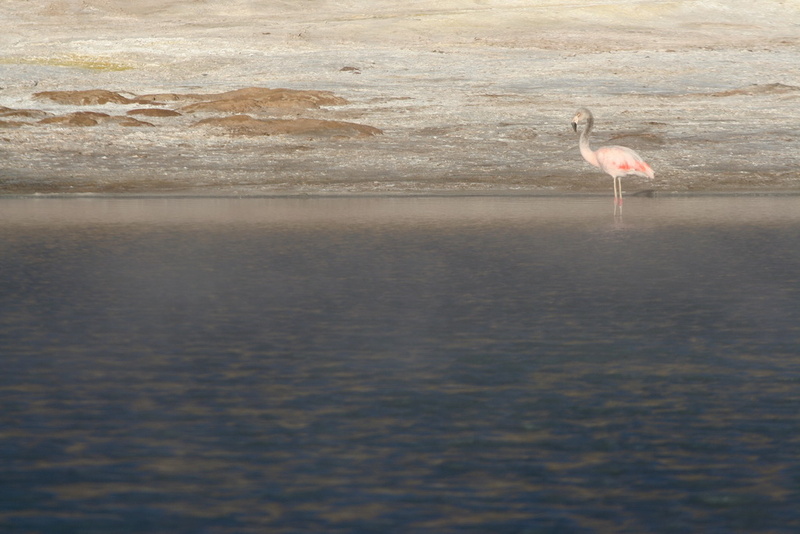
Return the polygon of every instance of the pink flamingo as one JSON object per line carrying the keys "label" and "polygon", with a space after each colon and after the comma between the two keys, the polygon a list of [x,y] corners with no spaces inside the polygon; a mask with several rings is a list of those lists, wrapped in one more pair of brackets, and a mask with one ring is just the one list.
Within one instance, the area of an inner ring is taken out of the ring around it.
{"label": "pink flamingo", "polygon": [[580,123],[585,122],[587,126],[580,132],[579,145],[581,154],[586,161],[592,165],[599,168],[611,176],[614,182],[615,205],[621,206],[622,199],[621,176],[634,175],[651,179],[654,179],[654,171],[636,152],[629,148],[620,146],[607,146],[592,150],[589,143],[589,136],[593,127],[594,121],[592,113],[587,108],[580,108],[572,119],[572,127],[576,133]]}

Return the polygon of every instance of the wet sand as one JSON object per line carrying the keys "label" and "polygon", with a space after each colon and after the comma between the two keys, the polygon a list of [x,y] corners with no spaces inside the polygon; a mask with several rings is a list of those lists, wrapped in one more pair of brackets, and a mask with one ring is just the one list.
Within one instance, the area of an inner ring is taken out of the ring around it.
{"label": "wet sand", "polygon": [[[11,0],[0,6],[0,18],[9,29],[0,39],[0,139],[0,194],[97,193],[164,193],[233,195],[460,192],[611,193],[611,179],[582,161],[569,122],[576,107],[589,106],[597,117],[594,145],[621,144],[637,150],[657,172],[654,182],[632,177],[622,181],[627,195],[651,191],[658,193],[797,191],[800,187],[800,140],[795,132],[800,85],[796,67],[800,13],[796,2],[705,4],[602,1],[582,6],[555,1],[528,6],[512,2],[413,4],[399,8],[388,2],[283,4],[167,2],[77,1]],[[310,106],[194,107],[190,99],[249,88],[262,88],[329,93],[335,101]],[[82,104],[36,97],[45,92],[107,90],[122,100]],[[222,121],[222,127],[196,126],[203,121]],[[137,101],[142,95],[160,95],[161,100]],[[358,125],[331,131],[330,125]]]}

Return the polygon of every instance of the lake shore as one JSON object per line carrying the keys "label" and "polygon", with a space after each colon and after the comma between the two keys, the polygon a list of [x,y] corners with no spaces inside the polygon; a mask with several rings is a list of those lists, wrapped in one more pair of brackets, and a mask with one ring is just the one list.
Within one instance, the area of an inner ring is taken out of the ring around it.
{"label": "lake shore", "polygon": [[[594,145],[621,144],[637,150],[657,172],[653,182],[632,177],[622,181],[627,194],[690,194],[708,192],[790,192],[800,190],[800,141],[794,132],[800,80],[796,72],[798,3],[768,2],[757,11],[746,5],[691,7],[689,3],[601,2],[579,8],[555,0],[533,8],[510,2],[393,6],[390,2],[274,4],[259,7],[250,3],[138,2],[134,8],[121,1],[56,2],[11,0],[0,7],[0,17],[10,29],[2,38],[0,107],[0,194],[179,194],[204,195],[407,194],[600,194],[611,190],[611,179],[582,161],[569,122],[576,107],[589,106],[596,114]],[[121,99],[77,101],[46,98],[42,93],[107,92]],[[218,103],[208,96],[257,91],[260,101]],[[278,100],[265,99],[264,90],[287,89]],[[307,94],[328,94],[328,100],[308,101]]]}

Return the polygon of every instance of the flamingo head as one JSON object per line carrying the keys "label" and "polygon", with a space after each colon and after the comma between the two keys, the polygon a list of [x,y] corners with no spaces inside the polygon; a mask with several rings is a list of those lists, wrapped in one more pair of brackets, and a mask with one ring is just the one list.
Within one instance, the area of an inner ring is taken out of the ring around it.
{"label": "flamingo head", "polygon": [[574,131],[577,132],[578,130],[578,126],[584,122],[586,122],[589,129],[593,123],[593,116],[591,112],[586,108],[580,108],[575,114],[572,120],[572,126]]}

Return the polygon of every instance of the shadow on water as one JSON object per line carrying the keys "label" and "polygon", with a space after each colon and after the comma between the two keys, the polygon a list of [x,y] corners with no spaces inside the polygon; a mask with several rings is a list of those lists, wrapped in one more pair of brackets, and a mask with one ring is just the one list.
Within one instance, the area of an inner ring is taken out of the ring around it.
{"label": "shadow on water", "polygon": [[800,470],[797,466],[800,401],[800,198],[626,199],[624,217],[616,219],[606,198],[436,198],[184,199],[0,199],[0,421],[0,530],[7,532],[688,532],[795,532],[800,530]]}

